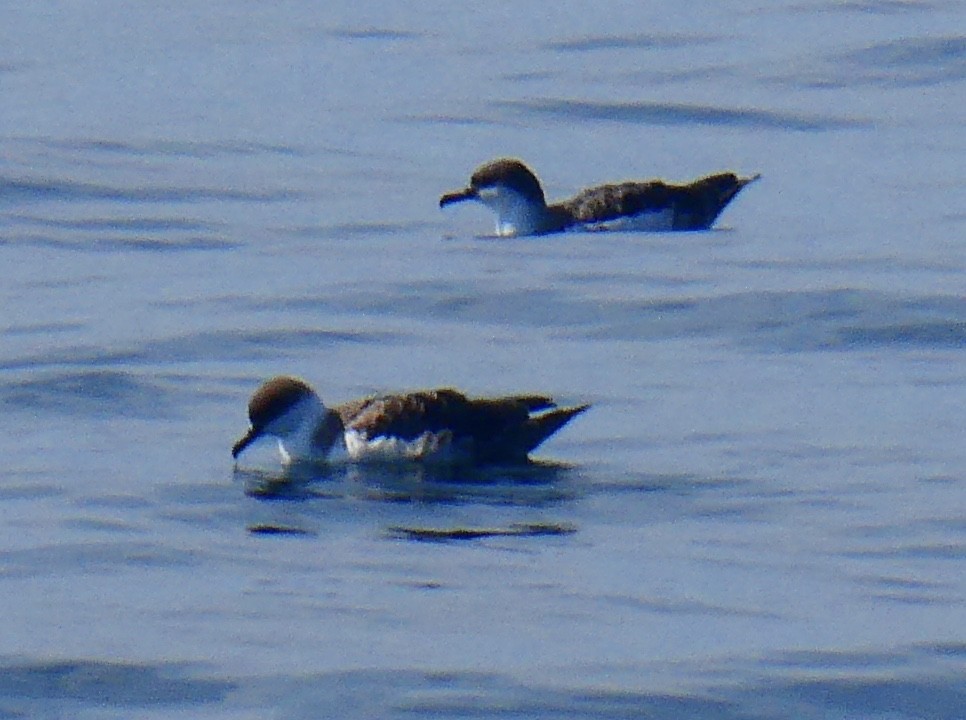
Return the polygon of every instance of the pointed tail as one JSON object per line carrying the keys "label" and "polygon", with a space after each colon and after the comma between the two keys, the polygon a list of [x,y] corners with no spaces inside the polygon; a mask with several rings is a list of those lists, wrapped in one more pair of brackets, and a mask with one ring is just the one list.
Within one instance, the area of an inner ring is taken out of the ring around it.
{"label": "pointed tail", "polygon": [[745,187],[761,178],[761,173],[746,177],[740,177],[732,173],[724,173],[716,176],[712,176],[707,179],[717,186],[717,202],[719,206],[719,212]]}
{"label": "pointed tail", "polygon": [[744,177],[740,177],[733,173],[722,173],[715,175],[711,175],[696,182],[693,187],[703,196],[703,208],[691,221],[695,227],[686,229],[709,229],[724,209],[743,188],[761,178],[761,174]]}
{"label": "pointed tail", "polygon": [[519,436],[521,455],[526,456],[576,416],[587,410],[590,406],[589,403],[577,406],[565,408],[556,408],[537,416],[531,417],[525,424]]}

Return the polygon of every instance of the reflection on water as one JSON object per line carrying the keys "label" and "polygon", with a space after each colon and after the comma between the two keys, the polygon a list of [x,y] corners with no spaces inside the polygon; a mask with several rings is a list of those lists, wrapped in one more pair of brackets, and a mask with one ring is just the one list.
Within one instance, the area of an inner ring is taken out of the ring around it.
{"label": "reflection on water", "polygon": [[421,463],[392,464],[388,463],[348,464],[294,464],[276,472],[238,467],[234,471],[235,480],[242,483],[248,496],[265,500],[302,500],[349,497],[384,502],[443,503],[472,503],[476,504],[540,506],[573,498],[578,491],[572,476],[575,468],[568,464],[545,461],[535,461],[530,463],[501,466],[428,465]]}

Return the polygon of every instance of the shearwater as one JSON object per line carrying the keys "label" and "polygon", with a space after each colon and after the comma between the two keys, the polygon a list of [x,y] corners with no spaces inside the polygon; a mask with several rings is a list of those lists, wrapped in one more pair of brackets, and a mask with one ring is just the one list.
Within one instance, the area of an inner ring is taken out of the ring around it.
{"label": "shearwater", "polygon": [[233,445],[232,454],[236,459],[248,446],[261,437],[275,437],[284,463],[322,462],[338,451],[352,461],[383,461],[400,460],[483,464],[526,461],[530,452],[574,417],[587,409],[587,404],[560,408],[547,396],[523,394],[489,398],[471,398],[456,390],[445,388],[372,396],[328,407],[305,381],[291,376],[277,376],[263,383],[251,397],[248,408],[250,427],[246,434]]}
{"label": "shearwater", "polygon": [[481,202],[497,214],[496,233],[500,236],[528,236],[575,230],[669,231],[704,230],[710,228],[722,211],[746,185],[758,179],[760,175],[740,177],[730,172],[709,175],[685,184],[672,184],[662,180],[632,181],[601,185],[585,189],[570,199],[548,205],[541,185],[534,172],[518,159],[501,158],[481,165],[474,171],[467,188],[442,195],[439,202],[441,208],[454,203],[470,200]]}

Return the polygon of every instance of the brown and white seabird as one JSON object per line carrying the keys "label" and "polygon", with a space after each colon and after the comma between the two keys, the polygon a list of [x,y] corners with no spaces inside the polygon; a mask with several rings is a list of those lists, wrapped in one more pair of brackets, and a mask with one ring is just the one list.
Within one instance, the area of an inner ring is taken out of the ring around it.
{"label": "brown and white seabird", "polygon": [[235,458],[257,439],[268,436],[276,439],[284,463],[324,461],[338,449],[353,461],[381,461],[406,460],[479,464],[525,462],[530,452],[589,405],[560,408],[548,397],[539,395],[519,395],[491,398],[469,398],[457,390],[445,388],[368,397],[327,408],[306,381],[290,376],[277,376],[265,382],[251,397],[248,408],[250,427],[246,434],[234,444],[231,455]]}
{"label": "brown and white seabird", "polygon": [[469,185],[464,189],[442,195],[439,202],[441,208],[453,203],[469,200],[478,200],[497,214],[496,234],[500,236],[538,235],[571,230],[683,231],[708,229],[726,206],[745,186],[761,176],[740,177],[730,172],[710,175],[685,184],[671,184],[662,180],[632,181],[597,186],[586,189],[570,199],[548,205],[540,183],[535,174],[519,159],[502,158],[482,164],[472,174]]}

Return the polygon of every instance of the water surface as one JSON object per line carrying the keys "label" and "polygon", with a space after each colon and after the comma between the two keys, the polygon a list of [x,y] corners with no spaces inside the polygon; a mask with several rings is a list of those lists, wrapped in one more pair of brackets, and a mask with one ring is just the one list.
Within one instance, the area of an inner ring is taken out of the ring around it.
{"label": "water surface", "polygon": [[[804,718],[957,719],[966,705],[966,502],[962,421],[966,396],[963,175],[964,12],[958,2],[729,2],[708,5],[613,3],[589,13],[584,5],[372,3],[313,10],[296,3],[145,6],[33,3],[7,8],[0,46],[0,273],[0,410],[0,584],[6,628],[0,640],[0,717],[142,718],[183,717]],[[253,448],[251,468],[233,470],[229,448],[246,427],[245,402],[262,378],[281,372],[301,374],[332,402],[376,391],[450,384],[478,394],[535,391],[594,406],[540,449],[538,466],[445,476],[341,469],[306,482],[278,484],[271,447]],[[594,182],[657,176],[679,181],[722,169],[763,173],[707,233],[570,235],[543,239],[493,240],[491,216],[472,205],[439,212],[438,194],[464,184],[474,165],[501,154],[524,157],[556,198]]]}

